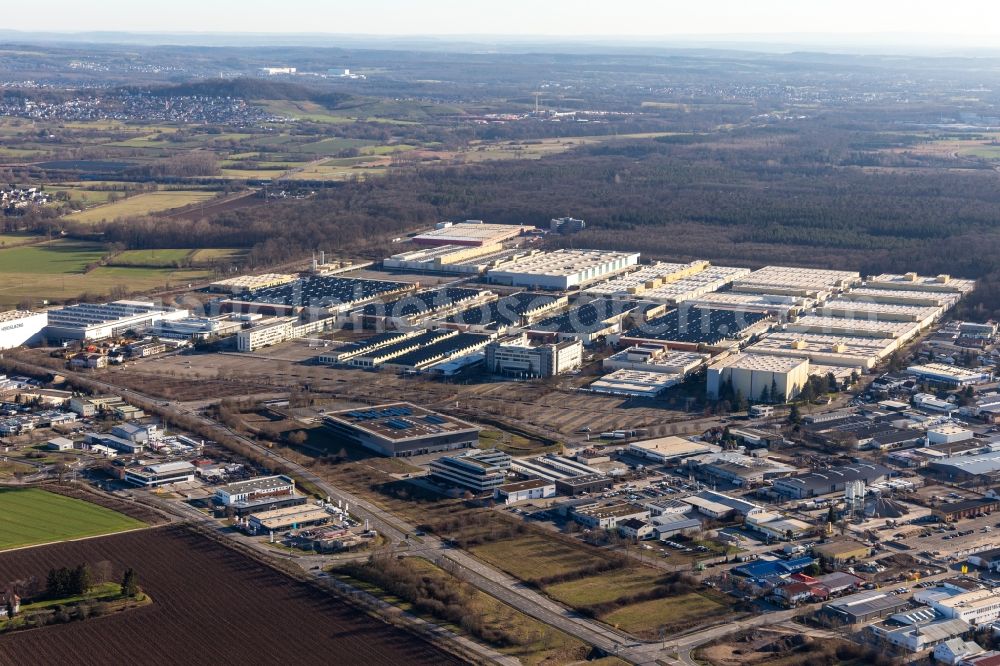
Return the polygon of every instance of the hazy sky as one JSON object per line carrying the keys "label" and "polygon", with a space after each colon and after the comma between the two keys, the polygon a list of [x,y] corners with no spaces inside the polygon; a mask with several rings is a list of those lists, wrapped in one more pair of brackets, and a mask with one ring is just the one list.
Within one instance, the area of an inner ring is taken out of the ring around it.
{"label": "hazy sky", "polygon": [[639,36],[811,33],[842,34],[889,33],[956,37],[953,41],[962,44],[962,36],[976,36],[975,42],[990,42],[1000,35],[1000,0],[747,0],[465,0],[91,0],[48,0],[36,8],[5,12],[3,28],[33,31],[92,31],[314,33],[355,33],[377,35],[478,35]]}

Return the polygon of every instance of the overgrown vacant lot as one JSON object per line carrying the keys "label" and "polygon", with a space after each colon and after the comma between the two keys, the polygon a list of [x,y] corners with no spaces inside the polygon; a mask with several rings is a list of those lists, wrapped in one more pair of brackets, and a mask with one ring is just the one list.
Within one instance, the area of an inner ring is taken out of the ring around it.
{"label": "overgrown vacant lot", "polygon": [[40,489],[27,488],[23,489],[0,489],[0,550],[37,544],[106,534],[143,527],[144,523],[116,512],[84,501],[50,493]]}
{"label": "overgrown vacant lot", "polygon": [[407,633],[374,620],[309,585],[298,583],[210,540],[179,527],[169,527],[0,554],[0,580],[17,580],[34,574],[44,580],[47,569],[85,562],[110,561],[117,571],[130,566],[138,573],[140,586],[155,600],[150,606],[128,612],[3,636],[0,664],[14,666],[61,663],[174,665],[179,664],[273,664],[326,665],[331,663],[381,665],[412,664],[417,666],[460,663]]}

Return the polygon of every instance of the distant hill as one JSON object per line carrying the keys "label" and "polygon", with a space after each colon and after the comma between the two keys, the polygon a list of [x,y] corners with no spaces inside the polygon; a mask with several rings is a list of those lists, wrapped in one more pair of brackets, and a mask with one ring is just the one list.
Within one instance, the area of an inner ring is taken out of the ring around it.
{"label": "distant hill", "polygon": [[[277,100],[308,101],[320,104],[328,108],[336,108],[355,100],[354,96],[344,93],[323,91],[296,83],[250,78],[237,78],[235,79],[207,79],[150,89],[147,93],[158,96],[198,96],[231,97],[249,100]],[[125,88],[125,90],[137,90],[134,88]]]}

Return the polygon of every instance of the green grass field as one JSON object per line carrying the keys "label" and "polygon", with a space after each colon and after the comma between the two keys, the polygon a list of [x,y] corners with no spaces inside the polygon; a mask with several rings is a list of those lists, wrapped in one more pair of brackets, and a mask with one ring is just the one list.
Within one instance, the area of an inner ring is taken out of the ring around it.
{"label": "green grass field", "polygon": [[206,201],[215,197],[216,193],[211,191],[189,190],[165,190],[140,194],[108,204],[98,206],[71,214],[66,218],[80,222],[93,222],[108,221],[131,216],[140,216],[180,208],[195,203]]}
{"label": "green grass field", "polygon": [[650,568],[643,567],[636,569],[627,569],[612,571],[567,582],[546,586],[544,591],[555,599],[574,607],[581,607],[604,603],[649,590],[654,587],[659,576],[658,572]]}
{"label": "green grass field", "polygon": [[0,489],[0,550],[107,534],[144,527],[142,522],[96,505],[33,488],[21,489]]}
{"label": "green grass field", "polygon": [[523,580],[528,580],[556,575],[562,575],[602,561],[595,555],[591,555],[585,550],[535,534],[529,534],[470,548],[472,554]]}
{"label": "green grass field", "polygon": [[30,234],[8,233],[0,233],[0,249],[13,247],[37,242],[44,239],[44,236]]}
{"label": "green grass field", "polygon": [[87,266],[99,262],[106,252],[101,244],[62,239],[32,245],[0,249],[0,306],[14,306],[27,298],[38,304],[43,300],[76,298],[85,293],[108,294],[113,288],[121,286],[135,292],[182,284],[210,277],[210,271],[199,269],[176,269],[167,267],[129,266],[108,266],[86,271]]}
{"label": "green grass field", "polygon": [[193,251],[189,249],[154,249],[152,250],[131,250],[120,253],[108,261],[108,265],[117,266],[142,267],[156,267],[169,266],[182,263],[192,255]]}
{"label": "green grass field", "polygon": [[662,626],[669,633],[679,631],[709,620],[714,617],[722,618],[730,611],[730,607],[698,593],[689,594],[652,600],[629,605],[612,612],[600,619],[611,625],[641,637],[655,637]]}

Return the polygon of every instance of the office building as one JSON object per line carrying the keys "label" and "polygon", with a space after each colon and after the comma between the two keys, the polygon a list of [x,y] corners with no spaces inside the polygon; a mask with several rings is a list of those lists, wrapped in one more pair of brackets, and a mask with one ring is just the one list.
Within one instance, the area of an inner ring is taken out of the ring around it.
{"label": "office building", "polygon": [[495,449],[475,450],[456,456],[442,456],[430,462],[430,475],[433,480],[466,489],[476,493],[492,492],[505,483],[507,473],[511,466],[511,456]]}
{"label": "office building", "polygon": [[331,431],[337,440],[357,444],[382,455],[393,457],[401,457],[473,447],[478,443],[480,428],[470,423],[406,403],[394,403],[376,407],[352,409],[329,413],[324,418],[324,426]]}
{"label": "office building", "polygon": [[522,377],[553,377],[579,368],[582,364],[583,346],[579,340],[566,340],[559,342],[532,346],[525,335],[520,335],[493,341],[485,346],[485,360],[487,371],[495,374]]}

